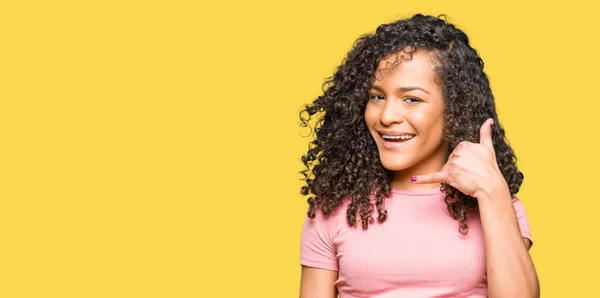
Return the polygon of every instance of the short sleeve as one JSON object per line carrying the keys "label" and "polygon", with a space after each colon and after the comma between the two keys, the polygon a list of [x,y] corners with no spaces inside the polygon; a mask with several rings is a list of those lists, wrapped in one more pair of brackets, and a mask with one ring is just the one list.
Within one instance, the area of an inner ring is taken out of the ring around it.
{"label": "short sleeve", "polygon": [[336,248],[334,242],[334,238],[337,233],[337,218],[334,216],[328,216],[326,217],[318,212],[313,220],[306,215],[301,235],[300,256],[300,264],[305,266],[338,271],[339,271]]}
{"label": "short sleeve", "polygon": [[533,245],[533,241],[532,237],[529,223],[525,209],[522,203],[518,198],[514,197],[513,199],[513,203],[522,237],[526,238],[530,240],[532,245]]}

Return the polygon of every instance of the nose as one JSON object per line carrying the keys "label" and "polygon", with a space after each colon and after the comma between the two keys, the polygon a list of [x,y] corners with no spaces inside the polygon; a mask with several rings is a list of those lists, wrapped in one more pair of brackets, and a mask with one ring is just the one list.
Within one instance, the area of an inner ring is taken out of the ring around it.
{"label": "nose", "polygon": [[404,109],[401,103],[396,100],[392,98],[387,98],[383,107],[380,113],[380,121],[382,125],[389,126],[393,124],[398,124],[404,122]]}

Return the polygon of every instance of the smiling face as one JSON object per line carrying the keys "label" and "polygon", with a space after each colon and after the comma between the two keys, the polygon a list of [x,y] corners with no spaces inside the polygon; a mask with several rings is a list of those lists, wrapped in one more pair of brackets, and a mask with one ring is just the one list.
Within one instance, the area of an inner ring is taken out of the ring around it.
{"label": "smiling face", "polygon": [[447,145],[442,139],[444,119],[444,101],[441,88],[436,84],[434,66],[430,54],[424,51],[417,51],[412,53],[412,59],[404,60],[398,60],[400,56],[395,53],[386,57],[380,61],[376,74],[376,78],[369,92],[369,100],[366,106],[365,120],[369,130],[377,146],[382,164],[387,169],[395,172],[392,186],[399,187],[409,184],[411,176],[439,171],[446,162]]}

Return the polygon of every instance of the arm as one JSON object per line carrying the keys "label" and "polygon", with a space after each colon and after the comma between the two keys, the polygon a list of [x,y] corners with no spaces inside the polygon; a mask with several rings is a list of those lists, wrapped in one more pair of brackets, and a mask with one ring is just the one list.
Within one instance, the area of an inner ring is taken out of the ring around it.
{"label": "arm", "polygon": [[492,136],[493,119],[489,119],[480,127],[480,144],[463,141],[454,149],[447,162],[439,172],[412,177],[413,183],[446,183],[454,187],[463,193],[477,198],[478,202],[485,243],[488,286],[489,297],[499,298],[540,297],[539,283],[533,263],[528,251],[530,244],[529,240],[523,241],[515,209],[513,205],[509,188],[498,166]]}
{"label": "arm", "polygon": [[527,239],[522,237],[512,201],[506,184],[499,183],[492,191],[487,191],[478,197],[482,225],[483,229],[487,260],[487,272],[489,297],[540,297],[540,292],[538,278],[531,258],[528,252],[531,242]]}
{"label": "arm", "polygon": [[333,298],[337,297],[337,290],[334,284],[338,277],[338,272],[336,271],[316,268],[312,267],[302,266],[300,289],[300,298]]}

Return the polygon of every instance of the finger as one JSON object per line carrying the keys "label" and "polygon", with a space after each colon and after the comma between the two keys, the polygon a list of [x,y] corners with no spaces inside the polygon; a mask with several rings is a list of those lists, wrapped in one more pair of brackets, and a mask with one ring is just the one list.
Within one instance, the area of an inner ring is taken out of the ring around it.
{"label": "finger", "polygon": [[494,150],[492,138],[492,129],[494,122],[494,120],[490,118],[484,122],[480,129],[480,144],[481,144],[493,150]]}
{"label": "finger", "polygon": [[413,176],[411,179],[412,182],[416,184],[440,183],[447,183],[448,181],[448,173],[445,171],[439,171],[441,172],[429,173],[431,174]]}

